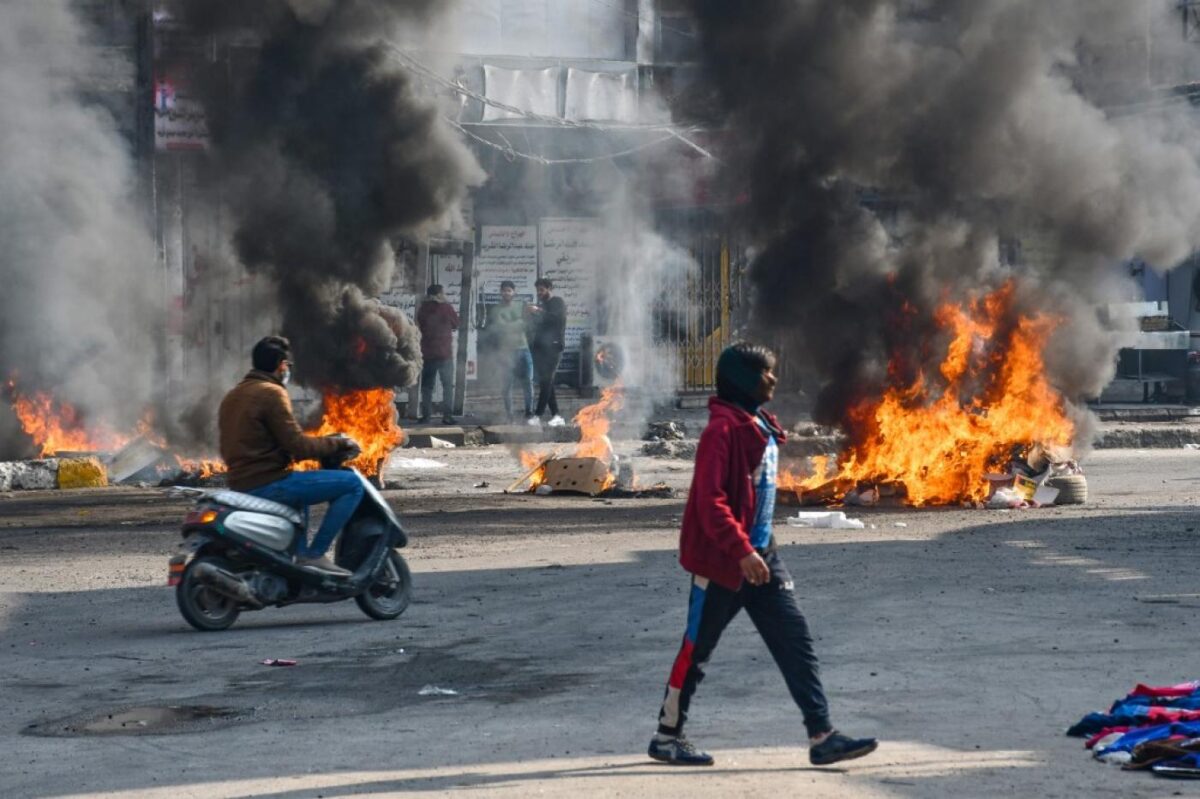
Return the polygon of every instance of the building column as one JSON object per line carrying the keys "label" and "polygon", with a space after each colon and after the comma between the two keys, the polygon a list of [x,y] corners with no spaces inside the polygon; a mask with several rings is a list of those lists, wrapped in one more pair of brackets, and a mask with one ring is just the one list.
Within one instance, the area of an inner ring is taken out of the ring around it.
{"label": "building column", "polygon": [[639,65],[645,65],[654,63],[658,16],[658,0],[636,0],[638,23],[636,42],[636,60]]}

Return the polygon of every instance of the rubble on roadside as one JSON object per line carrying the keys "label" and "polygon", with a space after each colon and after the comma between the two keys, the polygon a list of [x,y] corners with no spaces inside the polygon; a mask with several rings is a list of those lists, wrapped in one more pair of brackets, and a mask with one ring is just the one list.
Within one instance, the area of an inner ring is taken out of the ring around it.
{"label": "rubble on roadside", "polygon": [[691,460],[695,458],[698,442],[690,440],[669,440],[661,440],[649,441],[643,444],[640,451],[642,455],[653,457],[670,458]]}
{"label": "rubble on roadside", "polygon": [[650,422],[643,440],[648,442],[669,441],[681,441],[687,438],[687,427],[684,422],[669,420],[663,421]]}
{"label": "rubble on roadside", "polygon": [[[983,499],[962,501],[962,507],[1009,509],[1086,503],[1088,496],[1087,480],[1069,447],[1036,444],[1030,447],[1014,449],[1004,471],[986,474],[987,490]],[[815,485],[790,481],[779,492],[779,504],[804,507],[845,505],[851,507],[899,507],[909,504],[907,490],[903,482],[893,480],[859,481],[835,477]]]}

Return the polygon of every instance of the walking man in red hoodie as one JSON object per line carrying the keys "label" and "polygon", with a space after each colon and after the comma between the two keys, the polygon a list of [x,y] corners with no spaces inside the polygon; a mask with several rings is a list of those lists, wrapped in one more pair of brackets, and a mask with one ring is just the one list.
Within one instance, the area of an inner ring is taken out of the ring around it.
{"label": "walking man in red hoodie", "polygon": [[810,762],[820,766],[867,755],[878,747],[875,739],[851,739],[832,728],[809,629],[793,594],[793,581],[777,551],[771,532],[779,445],[785,440],[775,417],[760,408],[773,397],[776,382],[774,354],[765,347],[739,342],[723,351],[717,363],[717,396],[709,399],[710,422],[701,435],[680,537],[680,563],[692,576],[686,633],[672,668],[658,719],[658,729],[648,748],[650,758],[677,765],[713,765],[713,758],[690,743],[682,733],[690,701],[723,630],[744,607],[780,669],[790,693],[802,712],[809,739]]}

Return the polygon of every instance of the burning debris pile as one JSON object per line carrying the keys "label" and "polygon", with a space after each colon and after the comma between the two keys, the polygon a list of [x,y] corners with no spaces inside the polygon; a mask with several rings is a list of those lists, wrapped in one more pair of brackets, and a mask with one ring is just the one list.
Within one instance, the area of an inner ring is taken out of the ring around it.
{"label": "burning debris pile", "polygon": [[5,383],[4,394],[29,442],[30,454],[42,460],[59,459],[95,461],[102,469],[103,481],[97,477],[91,484],[156,482],[175,479],[201,481],[224,471],[224,464],[212,457],[186,457],[173,454],[162,436],[156,432],[155,414],[152,408],[145,409],[132,430],[118,430],[101,420],[92,420],[70,403],[59,400],[47,392],[25,393],[19,389],[15,377]]}
{"label": "burning debris pile", "polygon": [[[239,262],[275,294],[240,331],[224,331],[231,341],[277,318],[296,350],[295,379],[325,394],[326,416],[317,430],[336,429],[358,439],[366,449],[355,465],[372,473],[403,434],[379,409],[391,407],[391,389],[414,384],[420,365],[418,333],[407,317],[373,299],[392,286],[398,244],[456,225],[466,193],[484,177],[471,152],[440,119],[435,105],[386,54],[379,38],[421,30],[443,7],[430,0],[397,4],[373,0],[332,3],[307,0],[181,0],[155,9],[205,53],[193,63],[188,46],[163,55],[187,75],[189,90],[203,105],[211,146],[194,156],[201,179],[188,186],[192,230],[208,231],[190,238],[197,280]],[[202,458],[175,457],[212,447],[221,380],[180,390],[155,371],[174,354],[164,353],[167,328],[180,320],[163,311],[161,268],[140,207],[132,198],[138,174],[111,119],[83,99],[101,47],[83,46],[88,34],[64,0],[49,0],[0,11],[1,61],[14,76],[0,91],[10,112],[0,124],[1,183],[16,193],[0,212],[7,292],[0,327],[0,376],[18,370],[21,380],[7,392],[17,416],[0,415],[0,441],[5,457],[48,456],[62,452],[125,453],[148,464],[158,454],[162,471],[182,470],[200,480],[221,467]]]}
{"label": "burning debris pile", "polygon": [[[5,384],[5,393],[38,459],[94,460],[102,471],[103,480],[95,479],[92,484],[157,484],[162,483],[191,485],[220,480],[226,465],[215,457],[176,453],[164,438],[157,433],[153,409],[146,409],[134,430],[118,431],[101,422],[91,422],[71,404],[59,401],[43,392],[26,395],[19,390],[14,379]],[[314,435],[346,434],[360,443],[363,450],[360,456],[348,463],[370,477],[378,477],[391,451],[403,443],[404,434],[398,423],[393,391],[385,388],[324,394],[321,421],[306,431]],[[318,468],[316,462],[305,462],[297,465],[302,471]]]}
{"label": "burning debris pile", "polygon": [[[323,413],[321,425],[307,432],[322,436],[343,433],[358,442],[362,448],[362,453],[346,465],[356,468],[368,477],[378,477],[393,449],[403,444],[405,434],[396,422],[397,414],[394,392],[388,389],[370,389],[343,393],[325,393],[323,400]],[[299,468],[316,469],[318,464],[307,462]]]}
{"label": "burning debris pile", "polygon": [[[1027,454],[1036,445],[1069,446],[1086,437],[1083,401],[1096,395],[1112,378],[1118,342],[1100,323],[1095,309],[1132,290],[1118,265],[1137,257],[1166,270],[1200,248],[1200,163],[1185,143],[1195,138],[1194,110],[1186,103],[1137,114],[1122,113],[1106,92],[1115,85],[1145,85],[1144,61],[1116,56],[1114,43],[1143,40],[1149,25],[1168,24],[1169,4],[1047,3],[1040,0],[875,0],[858,3],[774,0],[751,4],[690,0],[698,22],[703,80],[696,94],[711,101],[698,115],[731,131],[726,176],[746,197],[744,220],[758,249],[752,267],[755,336],[780,344],[787,360],[813,378],[814,420],[846,434],[845,450],[790,481],[793,489],[839,501],[855,491],[897,496],[912,505],[982,503],[989,497],[988,474],[1007,470],[1013,449]],[[1164,43],[1155,56],[1175,69],[1193,56]]]}
{"label": "burning debris pile", "polygon": [[[976,505],[991,501],[998,490],[1021,492],[1035,476],[1040,486],[1056,463],[1061,474],[1078,473],[1070,454],[1077,428],[1064,397],[1048,383],[1042,352],[1060,322],[1049,314],[1021,315],[1014,303],[1015,286],[1011,282],[964,305],[943,304],[936,313],[937,334],[925,342],[930,350],[940,341],[942,356],[935,374],[904,360],[898,351],[887,366],[892,386],[879,395],[863,397],[848,409],[843,425],[847,438],[841,455],[812,457],[813,472],[805,476],[785,471],[780,477],[780,490],[794,492],[803,504],[873,504],[886,499],[918,506],[955,504]],[[1012,499],[1048,504],[1054,500],[1047,487],[1042,493],[1014,494]],[[898,317],[899,337],[908,341],[904,328],[916,315],[910,310]]]}
{"label": "burning debris pile", "polygon": [[506,489],[506,493],[525,491],[541,495],[556,493],[577,493],[591,496],[622,497],[670,497],[673,491],[663,483],[645,487],[638,486],[632,462],[618,456],[608,435],[611,424],[611,416],[625,406],[624,387],[618,382],[603,390],[599,401],[580,410],[572,420],[580,433],[580,441],[573,446],[557,448],[548,453],[531,449],[522,450],[519,454],[522,465],[527,471]]}

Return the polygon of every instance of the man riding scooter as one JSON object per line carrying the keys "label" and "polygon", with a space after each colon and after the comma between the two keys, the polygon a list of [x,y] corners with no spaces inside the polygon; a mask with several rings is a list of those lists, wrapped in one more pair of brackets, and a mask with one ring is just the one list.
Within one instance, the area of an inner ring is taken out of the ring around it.
{"label": "man riding scooter", "polygon": [[288,339],[271,335],[257,342],[252,353],[252,370],[222,400],[219,411],[220,453],[228,468],[227,480],[230,488],[300,509],[327,501],[330,506],[311,544],[298,543],[296,565],[336,575],[350,575],[324,555],[358,506],[363,495],[361,480],[353,472],[339,470],[291,471],[293,461],[325,458],[340,454],[357,454],[359,444],[348,438],[307,436],[296,422],[286,387],[291,375],[291,354]]}

